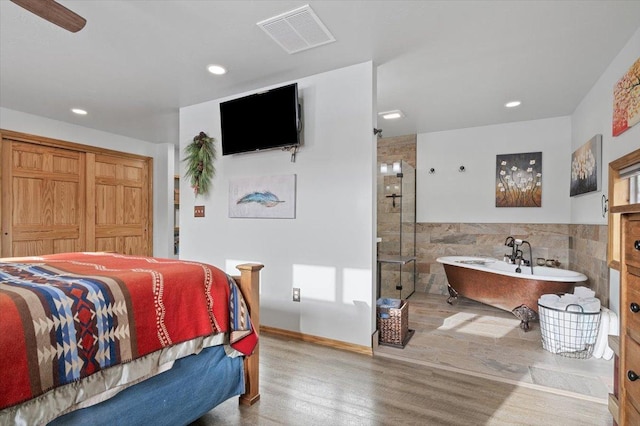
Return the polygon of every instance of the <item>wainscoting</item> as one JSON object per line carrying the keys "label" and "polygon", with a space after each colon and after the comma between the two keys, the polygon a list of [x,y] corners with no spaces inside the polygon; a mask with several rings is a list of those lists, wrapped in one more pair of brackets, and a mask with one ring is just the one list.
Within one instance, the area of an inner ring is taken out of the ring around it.
{"label": "wainscoting", "polygon": [[607,236],[607,225],[531,224],[484,224],[462,223],[440,223],[434,224],[418,223],[416,236],[417,252],[418,281],[417,290],[433,294],[447,294],[445,270],[436,260],[438,256],[460,255],[487,256],[501,259],[510,249],[504,246],[504,239],[510,235],[530,242],[533,251],[532,256],[535,263],[535,258],[554,259],[560,262],[559,268],[574,270],[585,274],[589,279],[586,285],[594,290],[604,306],[609,306],[609,284],[606,258]]}

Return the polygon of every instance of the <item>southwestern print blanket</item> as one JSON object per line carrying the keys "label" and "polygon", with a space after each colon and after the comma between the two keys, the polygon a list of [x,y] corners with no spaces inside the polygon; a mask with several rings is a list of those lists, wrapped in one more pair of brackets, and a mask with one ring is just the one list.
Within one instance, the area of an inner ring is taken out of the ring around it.
{"label": "southwestern print blanket", "polygon": [[234,280],[219,269],[203,263],[105,253],[66,253],[28,258],[6,259],[0,266],[0,409],[12,406],[42,394],[53,388],[79,380],[105,368],[127,362],[168,346],[196,338],[218,333],[229,333],[231,346],[246,355],[251,354],[257,342],[257,336],[251,326],[246,304]]}

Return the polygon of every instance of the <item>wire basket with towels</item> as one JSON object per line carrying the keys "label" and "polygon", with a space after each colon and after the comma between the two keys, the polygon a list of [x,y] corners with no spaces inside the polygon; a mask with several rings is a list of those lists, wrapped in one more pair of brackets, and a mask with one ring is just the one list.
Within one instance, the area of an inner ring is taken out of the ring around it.
{"label": "wire basket with towels", "polygon": [[568,304],[564,310],[545,306],[538,304],[542,342],[543,348],[549,352],[567,357],[585,359],[591,357],[597,340],[600,320],[601,312],[585,312],[583,306],[576,304]]}

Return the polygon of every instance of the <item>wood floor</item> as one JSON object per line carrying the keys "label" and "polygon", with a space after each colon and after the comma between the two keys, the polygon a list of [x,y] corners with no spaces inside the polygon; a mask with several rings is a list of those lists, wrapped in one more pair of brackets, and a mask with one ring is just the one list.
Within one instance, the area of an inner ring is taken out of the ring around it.
{"label": "wood floor", "polygon": [[215,425],[497,425],[612,425],[605,403],[563,395],[470,374],[378,356],[370,357],[298,341],[291,341],[263,334],[261,340],[260,380],[261,400],[251,407],[239,406],[237,397],[225,402],[191,425]]}

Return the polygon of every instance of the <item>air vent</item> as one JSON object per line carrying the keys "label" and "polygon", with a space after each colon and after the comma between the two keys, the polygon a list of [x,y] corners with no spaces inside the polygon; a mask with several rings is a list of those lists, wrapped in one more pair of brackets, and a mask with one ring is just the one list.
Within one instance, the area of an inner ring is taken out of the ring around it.
{"label": "air vent", "polygon": [[257,25],[261,28],[277,43],[287,52],[291,54],[336,41],[333,36],[308,5],[301,7],[274,17],[258,22]]}

